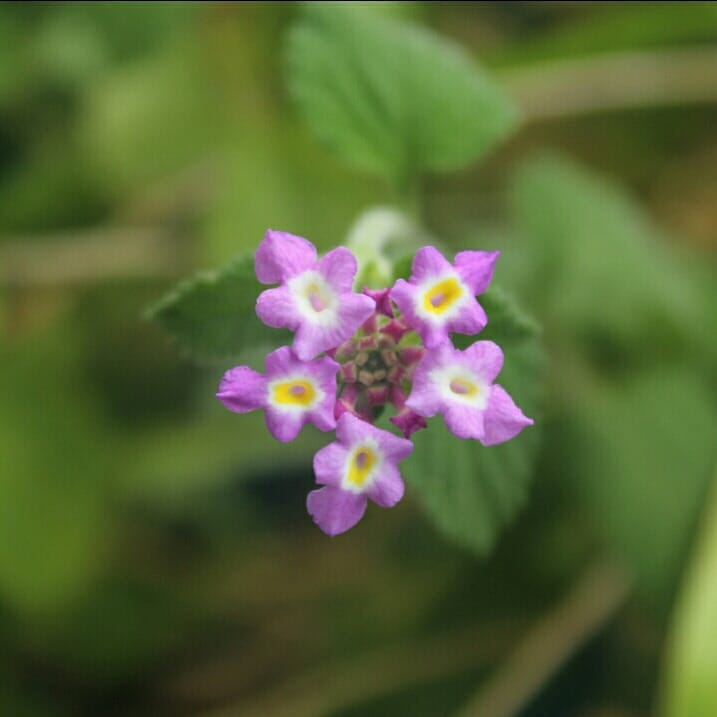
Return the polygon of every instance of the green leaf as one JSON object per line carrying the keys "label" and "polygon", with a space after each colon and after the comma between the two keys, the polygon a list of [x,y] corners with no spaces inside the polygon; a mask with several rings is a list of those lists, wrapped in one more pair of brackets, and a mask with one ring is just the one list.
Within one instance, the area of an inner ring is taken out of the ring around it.
{"label": "green leaf", "polygon": [[255,277],[252,256],[242,256],[218,271],[203,273],[179,285],[149,310],[149,316],[156,321],[175,338],[180,347],[189,355],[201,361],[224,360],[235,358],[242,354],[255,353],[258,347],[274,347],[290,342],[290,332],[268,328],[256,317],[255,308],[257,297],[266,287],[262,286]]}
{"label": "green leaf", "polygon": [[672,250],[665,238],[627,193],[620,186],[589,172],[570,161],[544,155],[527,162],[517,174],[513,194],[513,207],[521,235],[526,239],[520,249],[527,269],[524,286],[541,318],[569,334],[571,339],[588,339],[604,346],[607,342],[637,351],[643,357],[646,341],[656,348],[650,355],[659,356],[686,348],[686,353],[714,352],[714,340],[703,327],[713,320],[699,284],[685,261]]}
{"label": "green leaf", "polygon": [[423,171],[446,171],[465,166],[488,151],[515,127],[517,113],[512,103],[460,47],[419,27],[382,16],[368,9],[345,3],[316,3],[309,5],[301,21],[291,31],[288,44],[288,85],[302,115],[317,136],[352,166],[382,174],[398,182],[410,182],[414,175]]}
{"label": "green leaf", "polygon": [[113,524],[108,518],[108,494],[115,477],[115,466],[96,406],[77,369],[77,355],[73,338],[64,326],[58,331],[0,347],[0,457],[0,599],[14,609],[28,613],[51,613],[72,603],[97,579],[106,565],[107,549],[113,538]]}
{"label": "green leaf", "polygon": [[[406,462],[403,474],[437,528],[449,538],[481,555],[488,553],[501,531],[514,517],[526,500],[538,442],[539,429],[534,426],[526,429],[517,437],[501,446],[484,447],[478,441],[459,440],[447,430],[441,417],[429,420],[429,428],[413,435],[415,450]],[[541,349],[535,325],[520,313],[516,306],[504,293],[493,289],[480,299],[489,314],[490,324],[480,336],[466,339],[465,346],[476,340],[490,339],[500,344],[505,354],[505,366],[498,379],[522,409],[538,423],[538,387],[541,362]]]}
{"label": "green leaf", "polygon": [[712,499],[703,517],[702,531],[682,595],[678,602],[667,653],[664,698],[661,713],[664,717],[713,717],[717,712],[717,621],[717,480],[713,480]]}
{"label": "green leaf", "polygon": [[685,367],[663,367],[617,384],[605,383],[575,388],[575,403],[570,421],[576,430],[563,438],[562,455],[569,464],[567,479],[581,498],[603,539],[633,567],[641,591],[660,607],[674,585],[706,491],[715,457],[714,437],[717,433],[717,422],[708,384]]}

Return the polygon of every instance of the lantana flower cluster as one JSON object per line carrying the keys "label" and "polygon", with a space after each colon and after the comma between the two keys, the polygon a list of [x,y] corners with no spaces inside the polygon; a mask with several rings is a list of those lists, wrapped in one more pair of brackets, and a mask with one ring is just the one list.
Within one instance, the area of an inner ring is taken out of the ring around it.
{"label": "lantana flower cluster", "polygon": [[[435,247],[425,246],[415,254],[409,281],[399,279],[390,289],[353,291],[358,261],[349,249],[340,246],[319,258],[315,246],[303,237],[269,229],[255,254],[255,272],[260,283],[279,285],[261,292],[255,310],[265,325],[294,331],[293,343],[267,354],[263,375],[244,365],[230,369],[223,377],[216,397],[230,410],[239,413],[264,409],[268,431],[280,442],[293,441],[307,422],[324,432],[335,431],[336,440],[315,453],[313,464],[316,481],[321,487],[308,493],[307,510],[321,529],[330,536],[343,533],[361,521],[369,499],[383,508],[393,507],[404,495],[404,485],[397,465],[413,451],[412,434],[427,427],[426,418],[440,414],[453,435],[489,446],[507,441],[532,424],[496,380],[503,366],[503,351],[493,341],[477,341],[464,351],[453,348],[451,333],[477,335],[487,324],[486,313],[475,298],[489,287],[499,252],[462,251],[450,263]],[[387,407],[394,409],[390,420],[403,437],[374,425]]]}

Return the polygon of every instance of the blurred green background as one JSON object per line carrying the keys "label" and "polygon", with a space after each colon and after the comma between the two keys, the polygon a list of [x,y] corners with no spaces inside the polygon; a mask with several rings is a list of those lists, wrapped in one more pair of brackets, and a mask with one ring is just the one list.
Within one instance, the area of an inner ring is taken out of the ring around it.
{"label": "blurred green background", "polygon": [[[440,453],[405,471],[408,495],[394,510],[370,509],[358,528],[331,541],[312,524],[303,503],[312,484],[311,455],[326,437],[307,431],[292,445],[276,447],[258,415],[232,416],[213,398],[217,382],[230,362],[193,361],[144,311],[179,280],[253,250],[268,226],[302,234],[325,250],[343,242],[352,223],[369,206],[401,203],[401,192],[372,172],[351,169],[313,137],[287,92],[286,34],[304,10],[292,3],[0,3],[0,715],[184,715],[272,717],[510,717],[713,717],[717,712],[717,275],[717,3],[384,3],[368,10],[424,25],[461,45],[517,104],[521,122],[481,163],[424,178],[420,191],[423,223],[448,248],[502,249],[496,280],[528,313],[511,335],[498,327],[516,400],[536,417],[536,431],[518,438],[513,452],[467,455],[458,491]],[[540,326],[541,372],[523,388],[530,356],[522,342],[528,327]]]}

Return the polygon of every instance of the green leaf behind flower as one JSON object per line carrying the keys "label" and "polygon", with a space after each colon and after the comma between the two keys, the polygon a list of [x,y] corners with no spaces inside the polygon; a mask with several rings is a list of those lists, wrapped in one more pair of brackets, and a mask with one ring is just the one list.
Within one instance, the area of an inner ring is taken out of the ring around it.
{"label": "green leaf behind flower", "polygon": [[[413,493],[417,495],[426,512],[436,527],[450,539],[482,555],[490,551],[501,531],[514,517],[526,500],[538,443],[539,427],[529,427],[513,440],[497,446],[485,447],[476,441],[458,439],[448,431],[441,417],[429,420],[429,428],[413,435],[415,450],[406,462],[403,473]],[[498,379],[526,414],[537,421],[539,373],[542,361],[541,347],[535,323],[523,315],[508,295],[495,288],[479,299],[489,314],[490,324],[478,337],[454,337],[457,347],[467,346],[477,340],[493,340],[501,346],[505,354],[504,369]]]}
{"label": "green leaf behind flower", "polygon": [[716,356],[714,291],[689,258],[668,241],[621,186],[564,159],[544,155],[524,164],[515,181],[513,200],[526,271],[522,286],[546,329],[547,342],[554,357],[548,381],[560,427],[560,440],[546,436],[546,455],[553,474],[579,500],[597,536],[632,567],[639,589],[657,608],[666,606],[677,579],[706,488],[714,458],[717,424],[711,379]]}
{"label": "green leaf behind flower", "polygon": [[298,24],[291,31],[288,44],[288,86],[305,121],[322,141],[350,165],[384,175],[400,183],[410,183],[420,172],[452,170],[467,165],[488,151],[515,127],[517,114],[512,102],[460,47],[420,27],[397,21],[349,3],[310,3]]}
{"label": "green leaf behind flower", "polygon": [[256,297],[266,288],[258,282],[254,273],[252,256],[242,256],[217,271],[203,273],[180,284],[150,309],[149,315],[174,337],[181,349],[194,358],[201,361],[213,361],[226,360],[253,353],[260,347],[271,349],[290,342],[290,333],[265,326],[255,314]]}

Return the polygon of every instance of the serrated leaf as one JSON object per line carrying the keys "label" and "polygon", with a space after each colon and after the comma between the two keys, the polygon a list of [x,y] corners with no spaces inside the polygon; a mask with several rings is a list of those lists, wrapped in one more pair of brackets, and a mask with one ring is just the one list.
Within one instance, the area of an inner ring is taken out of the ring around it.
{"label": "serrated leaf", "polygon": [[242,256],[218,271],[201,273],[196,277],[180,284],[149,311],[149,316],[156,321],[173,336],[181,348],[191,356],[201,361],[224,360],[231,359],[255,350],[259,346],[273,348],[290,342],[291,336],[288,332],[267,327],[256,317],[255,308],[257,297],[266,288],[259,283],[254,273],[252,256]]}
{"label": "serrated leaf", "polygon": [[[407,482],[438,529],[449,538],[481,555],[488,553],[501,531],[514,517],[526,500],[538,443],[539,427],[529,427],[514,439],[502,445],[485,447],[476,441],[458,439],[447,430],[441,417],[430,419],[427,429],[413,435],[415,450],[406,463],[403,472]],[[541,349],[535,325],[523,315],[508,296],[502,292],[493,290],[480,298],[488,312],[490,324],[480,335],[466,340],[466,346],[476,340],[490,339],[500,344],[505,354],[505,366],[497,382],[504,386],[527,415],[536,418],[539,375],[541,363]]]}
{"label": "serrated leaf", "polygon": [[517,113],[511,101],[460,47],[417,26],[392,19],[351,4],[317,3],[309,5],[301,21],[291,31],[288,43],[288,85],[303,117],[319,138],[352,166],[382,174],[400,182],[410,181],[411,175],[425,171],[445,171],[465,166],[492,148],[515,127]]}

